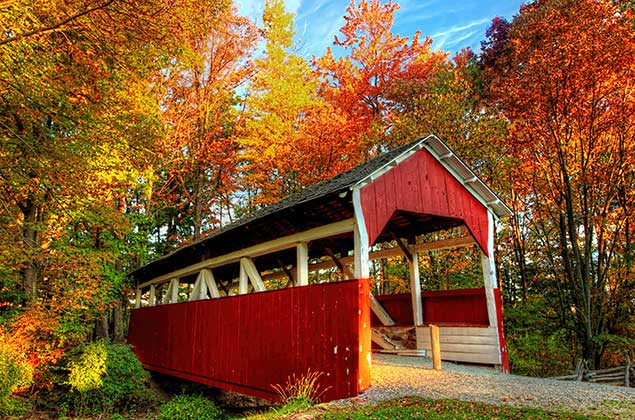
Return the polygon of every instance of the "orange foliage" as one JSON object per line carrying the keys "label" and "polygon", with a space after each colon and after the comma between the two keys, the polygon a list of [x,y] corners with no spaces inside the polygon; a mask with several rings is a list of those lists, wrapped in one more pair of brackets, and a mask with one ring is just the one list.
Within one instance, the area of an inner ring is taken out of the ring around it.
{"label": "orange foliage", "polygon": [[499,24],[490,47],[500,54],[484,54],[489,58],[486,76],[495,104],[512,123],[511,153],[519,162],[514,175],[515,191],[531,207],[529,220],[547,248],[552,272],[565,290],[570,290],[580,340],[586,358],[596,359],[602,350],[601,336],[620,320],[611,317],[621,317],[626,303],[620,296],[631,280],[620,276],[632,271],[632,226],[635,221],[635,197],[632,186],[635,179],[635,33],[630,17],[624,14],[614,2],[609,0],[540,0],[522,7],[520,14],[509,27]]}
{"label": "orange foliage", "polygon": [[258,35],[256,27],[246,18],[238,16],[235,9],[229,8],[216,19],[211,19],[210,11],[202,10],[210,19],[203,25],[189,27],[179,36],[185,41],[188,53],[167,69],[162,70],[163,102],[163,117],[167,133],[159,147],[160,182],[156,187],[155,202],[171,211],[169,217],[176,219],[175,223],[187,226],[186,219],[193,219],[188,229],[182,232],[170,229],[168,234],[178,241],[199,237],[204,230],[220,226],[223,208],[227,209],[231,195],[236,189],[235,182],[238,148],[232,134],[238,122],[237,111],[234,107],[236,89],[243,84],[252,73],[250,56]]}
{"label": "orange foliage", "polygon": [[400,6],[390,0],[384,4],[379,0],[361,0],[358,4],[353,0],[347,8],[346,23],[340,30],[344,38],[335,37],[334,45],[344,49],[345,54],[336,60],[330,47],[323,57],[313,60],[323,79],[321,94],[331,104],[347,123],[339,128],[340,136],[355,149],[348,149],[349,153],[358,152],[358,160],[369,151],[373,152],[373,145],[381,144],[381,139],[389,125],[390,114],[395,111],[395,103],[391,101],[387,94],[392,90],[395,84],[414,79],[426,78],[436,65],[445,60],[446,54],[439,52],[431,52],[430,48],[432,40],[428,37],[420,41],[420,31],[411,39],[391,33],[393,23],[394,13]]}

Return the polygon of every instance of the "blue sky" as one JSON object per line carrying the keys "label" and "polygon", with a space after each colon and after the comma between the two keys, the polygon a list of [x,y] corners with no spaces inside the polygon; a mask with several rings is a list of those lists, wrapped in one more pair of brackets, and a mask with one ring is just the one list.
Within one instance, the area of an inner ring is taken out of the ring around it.
{"label": "blue sky", "polygon": [[[402,0],[397,2],[401,8],[396,12],[393,33],[410,37],[419,29],[423,36],[430,36],[433,41],[433,49],[440,49],[454,53],[469,45],[476,52],[480,47],[480,41],[484,39],[486,30],[495,16],[500,16],[509,19],[518,12],[523,0]],[[295,24],[296,38],[301,48],[300,54],[308,56],[314,55],[319,56],[323,54],[327,46],[332,44],[333,39],[344,22],[343,17],[350,2],[345,0],[285,0],[287,10],[296,14]],[[263,9],[264,0],[236,0],[241,13],[255,19],[259,19]]]}

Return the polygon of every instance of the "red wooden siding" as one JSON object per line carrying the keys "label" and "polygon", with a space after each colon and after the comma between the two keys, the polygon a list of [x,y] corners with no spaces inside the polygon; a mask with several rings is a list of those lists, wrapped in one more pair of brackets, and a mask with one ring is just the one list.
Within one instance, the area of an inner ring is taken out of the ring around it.
{"label": "red wooden siding", "polygon": [[[433,324],[449,326],[489,326],[487,306],[484,288],[444,291],[421,292],[424,324]],[[382,295],[376,297],[398,325],[413,325],[413,319],[411,295],[407,294]],[[380,321],[372,313],[372,326],[381,326]]]}
{"label": "red wooden siding", "polygon": [[323,373],[320,379],[321,389],[327,389],[323,396],[324,401],[354,396],[370,386],[370,317],[368,280],[354,280],[342,282],[315,285],[208,300],[141,308],[132,311],[128,339],[139,359],[148,369],[225,389],[272,400],[277,399],[273,384],[285,384],[290,374],[303,375],[309,370]]}
{"label": "red wooden siding", "polygon": [[487,254],[487,209],[462,185],[426,150],[421,150],[361,189],[361,202],[370,244],[374,243],[396,210],[400,210],[429,215],[462,219],[483,251]]}
{"label": "red wooden siding", "polygon": [[[414,323],[411,295],[407,294],[377,295],[375,296],[397,325],[407,325],[412,326]],[[375,314],[371,312],[371,322],[372,326],[381,326],[382,324]]]}
{"label": "red wooden siding", "polygon": [[499,344],[501,357],[501,364],[503,372],[509,373],[509,362],[508,353],[506,345],[506,339],[504,329],[502,314],[502,304],[500,292],[500,288],[493,288],[495,301],[498,329]]}

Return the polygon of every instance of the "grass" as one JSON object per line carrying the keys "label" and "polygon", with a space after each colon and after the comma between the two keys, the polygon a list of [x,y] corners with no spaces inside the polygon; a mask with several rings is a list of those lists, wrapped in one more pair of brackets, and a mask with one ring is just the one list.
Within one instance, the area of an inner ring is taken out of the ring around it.
{"label": "grass", "polygon": [[277,419],[285,417],[290,415],[296,412],[302,411],[309,408],[313,405],[311,402],[303,400],[294,400],[296,401],[291,401],[279,407],[275,408],[275,407],[261,413],[253,414],[243,417],[238,417],[234,419],[257,420],[262,420]]}
{"label": "grass", "polygon": [[408,397],[388,401],[378,405],[354,409],[339,410],[325,413],[320,419],[325,420],[347,420],[368,419],[385,420],[412,419],[439,420],[495,420],[515,419],[534,420],[544,419],[553,420],[604,420],[608,417],[597,417],[578,414],[559,412],[549,412],[538,409],[520,408],[451,400],[432,400],[415,397]]}

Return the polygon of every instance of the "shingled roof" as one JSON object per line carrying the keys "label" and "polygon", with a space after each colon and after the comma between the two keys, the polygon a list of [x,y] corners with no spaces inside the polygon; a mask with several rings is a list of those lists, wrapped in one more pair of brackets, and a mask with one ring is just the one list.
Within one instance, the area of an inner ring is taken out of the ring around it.
{"label": "shingled roof", "polygon": [[347,192],[357,185],[363,184],[371,181],[415,151],[425,147],[439,159],[444,166],[461,182],[487,207],[499,218],[511,215],[509,208],[434,134],[396,148],[336,176],[309,186],[299,192],[250,214],[209,234],[197,241],[183,247],[134,271],[131,276],[138,280],[146,280],[207,259],[279,237],[295,233],[325,224],[335,222],[353,217],[353,207],[349,194],[346,198],[343,193]]}

